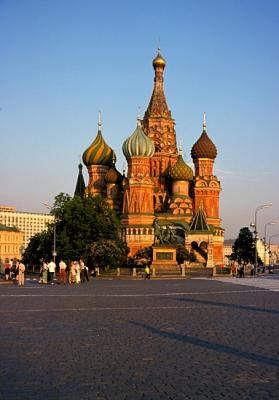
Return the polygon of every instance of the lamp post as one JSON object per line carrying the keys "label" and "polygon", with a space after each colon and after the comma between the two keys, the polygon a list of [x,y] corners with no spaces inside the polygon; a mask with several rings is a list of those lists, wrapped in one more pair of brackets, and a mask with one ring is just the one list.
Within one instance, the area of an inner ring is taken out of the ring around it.
{"label": "lamp post", "polygon": [[273,225],[277,223],[279,223],[279,221],[277,220],[273,220],[273,221],[266,223],[264,229],[264,244],[265,248],[264,257],[264,270],[266,266],[266,259],[267,243],[267,227],[271,225]]}
{"label": "lamp post", "polygon": [[254,276],[257,276],[257,270],[258,266],[257,257],[257,215],[258,211],[262,210],[262,209],[271,207],[272,205],[272,203],[266,203],[268,204],[264,204],[257,207],[255,211],[255,221],[254,225],[255,231],[255,261],[254,272]]}
{"label": "lamp post", "polygon": [[[53,260],[55,264],[56,261],[56,255],[57,257],[56,248],[56,223],[54,218],[53,233],[53,251],[52,256],[53,254]],[[53,208],[52,206],[47,203],[43,203],[43,204],[47,209],[52,210]]]}

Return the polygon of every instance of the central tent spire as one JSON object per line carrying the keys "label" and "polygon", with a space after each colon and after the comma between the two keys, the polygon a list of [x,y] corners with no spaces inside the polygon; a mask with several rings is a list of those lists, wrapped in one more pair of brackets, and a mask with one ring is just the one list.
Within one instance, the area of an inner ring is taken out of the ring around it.
{"label": "central tent spire", "polygon": [[148,117],[164,117],[171,118],[171,113],[168,107],[165,96],[164,92],[164,88],[163,84],[164,80],[163,74],[166,63],[165,59],[161,56],[160,49],[159,47],[157,55],[153,60],[153,67],[155,72],[153,93],[152,94],[149,105],[145,114],[145,118]]}
{"label": "central tent spire", "polygon": [[[171,116],[171,112],[168,107],[164,91],[164,84],[163,86],[164,78],[163,74],[166,65],[166,61],[161,54],[159,47],[157,54],[152,63],[155,72],[153,92],[147,109],[142,120],[142,127],[147,136],[148,136],[153,140],[155,147],[155,153],[160,157],[167,158],[168,160],[163,160],[163,171],[167,168],[169,157],[174,157],[173,163],[175,162],[178,156],[176,141],[176,136],[174,127],[175,123]],[[159,169],[155,174],[159,173]]]}

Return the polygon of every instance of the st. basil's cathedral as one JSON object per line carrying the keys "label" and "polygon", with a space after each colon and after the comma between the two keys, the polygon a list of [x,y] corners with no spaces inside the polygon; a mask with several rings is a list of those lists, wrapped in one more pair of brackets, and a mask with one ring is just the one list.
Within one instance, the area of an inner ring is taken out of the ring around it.
{"label": "st. basil's cathedral", "polygon": [[[160,226],[161,232],[168,230],[176,237],[176,242],[184,245],[189,250],[194,250],[198,261],[209,267],[223,264],[224,260],[223,252],[224,234],[219,213],[219,198],[221,189],[220,182],[213,172],[214,162],[217,155],[216,146],[208,136],[205,115],[203,119],[202,133],[191,149],[191,155],[194,166],[194,171],[187,165],[182,156],[182,150],[177,148],[175,127],[175,122],[168,107],[164,91],[164,71],[166,63],[159,50],[153,61],[153,67],[155,72],[153,92],[147,109],[142,120],[138,117],[136,129],[123,143],[122,149],[128,165],[127,175],[121,174],[115,167],[116,157],[115,153],[105,141],[102,131],[102,125],[99,119],[97,136],[83,154],[83,163],[87,167],[89,178],[84,194],[99,195],[104,197],[120,217],[123,238],[130,249],[130,255],[134,255],[138,250],[154,245],[155,224]],[[84,183],[82,175],[82,165],[80,164],[76,193],[80,191]]]}

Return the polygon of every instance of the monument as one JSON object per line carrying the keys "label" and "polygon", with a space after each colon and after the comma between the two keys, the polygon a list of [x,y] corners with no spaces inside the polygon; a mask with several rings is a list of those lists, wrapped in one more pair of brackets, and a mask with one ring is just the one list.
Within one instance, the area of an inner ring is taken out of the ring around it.
{"label": "monument", "polygon": [[152,247],[153,251],[153,258],[151,266],[157,273],[180,273],[180,268],[176,260],[176,241],[172,229],[170,225],[166,225],[166,228],[161,225],[156,217],[153,224],[154,230],[154,243]]}

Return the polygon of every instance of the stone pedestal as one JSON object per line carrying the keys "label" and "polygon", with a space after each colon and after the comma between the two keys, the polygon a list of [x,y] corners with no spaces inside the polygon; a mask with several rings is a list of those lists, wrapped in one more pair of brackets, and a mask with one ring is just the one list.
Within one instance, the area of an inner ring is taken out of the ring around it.
{"label": "stone pedestal", "polygon": [[180,273],[180,268],[177,263],[176,258],[176,249],[174,246],[170,245],[165,245],[161,244],[163,245],[153,245],[153,260],[151,266],[155,268],[156,269],[156,273],[165,273],[163,272],[169,273],[173,272],[176,273]]}

